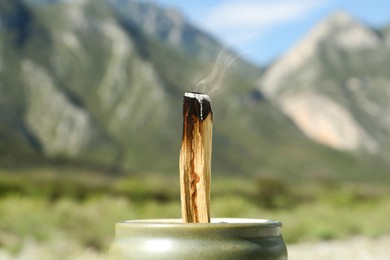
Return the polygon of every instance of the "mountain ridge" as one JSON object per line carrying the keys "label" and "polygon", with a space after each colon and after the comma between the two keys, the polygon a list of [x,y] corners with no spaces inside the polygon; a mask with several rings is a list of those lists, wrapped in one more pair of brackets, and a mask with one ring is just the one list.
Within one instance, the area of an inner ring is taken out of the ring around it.
{"label": "mountain ridge", "polygon": [[[0,97],[0,125],[4,125],[4,131],[0,128],[0,134],[19,133],[20,138],[5,140],[8,144],[3,147],[21,146],[20,151],[26,148],[28,152],[18,154],[22,158],[40,157],[44,161],[66,160],[116,168],[129,172],[153,172],[172,173],[177,172],[181,133],[181,109],[182,95],[186,91],[195,89],[196,84],[207,83],[209,88],[222,81],[222,87],[211,96],[214,115],[214,138],[213,171],[219,174],[241,175],[272,174],[293,180],[316,178],[323,175],[329,178],[345,171],[345,178],[364,173],[374,165],[382,172],[381,166],[368,157],[332,149],[312,142],[302,134],[288,113],[284,114],[278,108],[279,104],[257,85],[256,80],[263,75],[262,69],[240,59],[228,69],[224,79],[210,75],[213,67],[226,69],[226,64],[236,55],[200,31],[189,29],[192,34],[188,39],[199,36],[202,43],[209,42],[207,48],[190,45],[178,49],[178,32],[187,35],[185,28],[180,32],[172,19],[185,27],[188,23],[170,15],[160,19],[171,21],[172,32],[164,30],[169,37],[164,38],[155,31],[145,32],[136,17],[126,17],[126,7],[121,5],[123,13],[118,14],[118,3],[131,6],[139,4],[143,9],[149,6],[129,0],[123,1],[55,1],[19,0],[0,2],[0,17],[8,17],[12,20],[22,19],[23,31],[18,27],[0,28],[0,56],[9,65],[0,69],[0,88],[3,98]],[[150,12],[163,16],[167,11],[155,5]],[[17,44],[20,31],[24,34],[22,43]],[[4,152],[15,156],[12,148],[7,148]],[[216,57],[222,57],[220,65]]]}
{"label": "mountain ridge", "polygon": [[[385,43],[374,30],[358,22],[350,16],[339,12],[329,17],[319,24],[299,43],[284,56],[271,66],[260,81],[260,89],[292,119],[306,135],[315,140],[335,148],[355,151],[363,149],[371,153],[377,154],[384,150],[380,147],[384,140],[379,140],[378,133],[373,133],[367,123],[361,121],[365,116],[368,121],[366,113],[369,109],[360,109],[364,104],[375,103],[377,97],[371,97],[367,99],[368,91],[362,95],[355,96],[358,92],[352,90],[360,84],[367,85],[362,83],[373,77],[372,71],[376,70],[375,80],[386,80],[386,75],[380,71],[386,61],[379,59],[380,55],[390,52]],[[384,82],[372,86],[376,88],[383,88]],[[377,125],[377,129],[383,127],[379,124],[371,121],[371,125]],[[372,63],[369,69],[363,66],[368,63]],[[363,98],[367,100],[359,103]]]}

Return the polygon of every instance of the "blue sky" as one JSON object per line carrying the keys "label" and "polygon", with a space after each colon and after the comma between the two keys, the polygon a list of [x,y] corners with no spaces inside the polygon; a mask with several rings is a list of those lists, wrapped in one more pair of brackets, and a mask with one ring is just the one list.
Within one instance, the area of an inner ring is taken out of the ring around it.
{"label": "blue sky", "polygon": [[165,6],[177,8],[194,24],[213,35],[222,42],[232,47],[254,62],[260,64],[266,64],[285,52],[306,35],[314,25],[333,12],[343,10],[362,22],[374,27],[390,24],[390,0],[213,0],[209,1],[203,0],[192,1],[174,0],[152,0]]}

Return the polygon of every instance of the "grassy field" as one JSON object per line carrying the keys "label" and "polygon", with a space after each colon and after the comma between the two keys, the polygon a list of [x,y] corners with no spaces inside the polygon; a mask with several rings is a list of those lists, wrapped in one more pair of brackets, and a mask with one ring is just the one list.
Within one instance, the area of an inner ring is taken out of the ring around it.
{"label": "grassy field", "polygon": [[[49,259],[56,254],[64,259],[94,259],[105,258],[109,245],[113,238],[114,224],[119,221],[130,219],[161,218],[180,218],[180,204],[178,178],[154,174],[110,177],[102,174],[89,171],[57,170],[48,168],[36,170],[3,171],[0,176],[0,259],[2,252],[11,255],[31,254],[31,250],[40,256],[33,259]],[[216,176],[212,183],[212,217],[234,217],[275,219],[283,222],[284,238],[288,244],[301,241],[324,240],[360,235],[374,237],[390,233],[388,218],[390,214],[390,189],[386,185],[343,182],[313,182],[302,184],[288,184],[279,179],[264,176],[251,179],[244,179]]]}

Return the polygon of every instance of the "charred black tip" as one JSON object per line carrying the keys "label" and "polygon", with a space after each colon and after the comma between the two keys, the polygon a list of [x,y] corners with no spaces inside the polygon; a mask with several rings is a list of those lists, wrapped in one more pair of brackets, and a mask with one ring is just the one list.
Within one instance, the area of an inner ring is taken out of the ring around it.
{"label": "charred black tip", "polygon": [[201,121],[205,120],[210,113],[212,113],[211,107],[211,103],[210,99],[208,95],[196,92],[186,92],[184,96],[183,103],[183,116],[196,116]]}

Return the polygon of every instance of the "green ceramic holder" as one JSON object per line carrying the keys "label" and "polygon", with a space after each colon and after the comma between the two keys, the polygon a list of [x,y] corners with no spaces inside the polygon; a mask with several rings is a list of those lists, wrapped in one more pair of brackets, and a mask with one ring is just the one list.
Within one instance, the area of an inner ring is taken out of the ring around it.
{"label": "green ceramic holder", "polygon": [[137,220],[127,221],[116,224],[115,239],[110,248],[110,260],[129,260],[133,259],[140,260],[155,259],[184,260],[231,259],[242,260],[247,259],[282,260],[287,259],[287,249],[282,237],[282,228],[280,222],[270,220],[254,219],[224,218],[216,218],[211,220],[211,223],[182,223],[182,219],[171,219]]}

